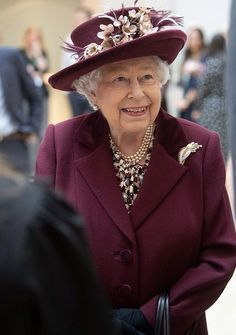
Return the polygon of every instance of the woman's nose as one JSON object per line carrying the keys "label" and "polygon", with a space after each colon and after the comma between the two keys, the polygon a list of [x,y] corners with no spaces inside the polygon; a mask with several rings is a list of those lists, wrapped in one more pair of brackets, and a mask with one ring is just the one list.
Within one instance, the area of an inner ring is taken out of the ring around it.
{"label": "woman's nose", "polygon": [[141,98],[145,96],[143,89],[139,82],[140,81],[133,81],[135,82],[131,82],[130,85],[129,89],[128,98],[140,99]]}

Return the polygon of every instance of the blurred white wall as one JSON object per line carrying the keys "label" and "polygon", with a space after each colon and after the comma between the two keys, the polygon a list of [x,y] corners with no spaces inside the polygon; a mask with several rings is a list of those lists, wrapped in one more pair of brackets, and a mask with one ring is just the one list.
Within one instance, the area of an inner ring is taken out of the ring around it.
{"label": "blurred white wall", "polygon": [[184,21],[186,29],[193,26],[198,26],[204,30],[207,40],[215,33],[222,32],[226,32],[228,27],[229,20],[229,16],[231,0],[218,1],[212,0],[200,0],[196,1],[182,0],[171,0],[172,4],[172,8],[178,13],[184,16]]}
{"label": "blurred white wall", "polygon": [[[141,0],[137,2],[136,6],[146,6],[158,8],[163,9],[169,9],[173,8],[173,0],[158,0],[154,2],[153,0]],[[102,9],[104,5],[111,8],[120,8],[123,2],[125,6],[133,6],[134,4],[134,0],[106,0],[100,0],[100,5]]]}

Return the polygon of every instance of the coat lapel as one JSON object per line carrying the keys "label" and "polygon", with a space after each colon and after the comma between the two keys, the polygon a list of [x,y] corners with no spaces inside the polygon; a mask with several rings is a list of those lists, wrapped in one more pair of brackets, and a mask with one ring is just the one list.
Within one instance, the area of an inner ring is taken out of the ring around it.
{"label": "coat lapel", "polygon": [[175,186],[176,184],[185,173],[187,169],[187,167],[180,165],[177,161],[167,154],[167,152],[158,143],[153,149],[151,160],[138,195],[131,210],[130,214],[135,227],[136,229],[153,210],[159,206],[161,202]]}
{"label": "coat lapel", "polygon": [[144,222],[146,217],[157,207],[159,206],[162,201],[175,186],[187,171],[187,167],[178,163],[177,158],[177,154],[182,147],[187,145],[187,140],[184,133],[177,120],[165,112],[161,110],[156,121],[157,121],[155,140],[150,162],[142,185],[130,213],[133,224],[136,229]]}
{"label": "coat lapel", "polygon": [[[109,129],[104,124],[101,128],[96,130],[97,134],[100,133],[95,142],[90,138],[89,140],[85,140],[86,134],[84,131],[82,142],[81,140],[79,144],[80,148],[76,144],[75,148],[75,152],[83,151],[85,147],[83,143],[87,146],[90,142],[90,148],[87,148],[88,152],[82,157],[75,159],[74,163],[76,167],[101,205],[116,225],[129,240],[135,244],[135,238],[133,228],[127,211],[125,207],[123,199],[115,173],[112,161],[108,137]],[[96,148],[92,149],[96,143],[98,144]],[[80,129],[80,134],[85,130]]]}

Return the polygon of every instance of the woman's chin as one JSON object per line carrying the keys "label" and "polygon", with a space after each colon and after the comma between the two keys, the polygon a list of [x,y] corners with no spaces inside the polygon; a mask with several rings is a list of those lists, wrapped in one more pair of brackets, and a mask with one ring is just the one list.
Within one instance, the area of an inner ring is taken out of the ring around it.
{"label": "woman's chin", "polygon": [[125,130],[127,132],[134,133],[138,133],[145,132],[147,128],[151,123],[150,120],[144,120],[137,122],[137,120],[129,123],[127,121],[126,123],[122,125],[123,130]]}

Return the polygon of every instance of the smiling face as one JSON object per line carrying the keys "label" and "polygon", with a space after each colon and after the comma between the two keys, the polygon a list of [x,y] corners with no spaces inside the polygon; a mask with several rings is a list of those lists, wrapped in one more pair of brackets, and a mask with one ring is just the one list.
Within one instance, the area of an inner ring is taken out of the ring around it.
{"label": "smiling face", "polygon": [[112,134],[115,138],[127,133],[136,133],[143,134],[149,125],[153,123],[159,111],[161,102],[160,83],[157,76],[157,67],[152,57],[141,57],[122,61],[109,64],[102,67],[102,78],[98,83],[97,87],[93,93],[93,98],[94,102],[102,112],[108,123]]}

